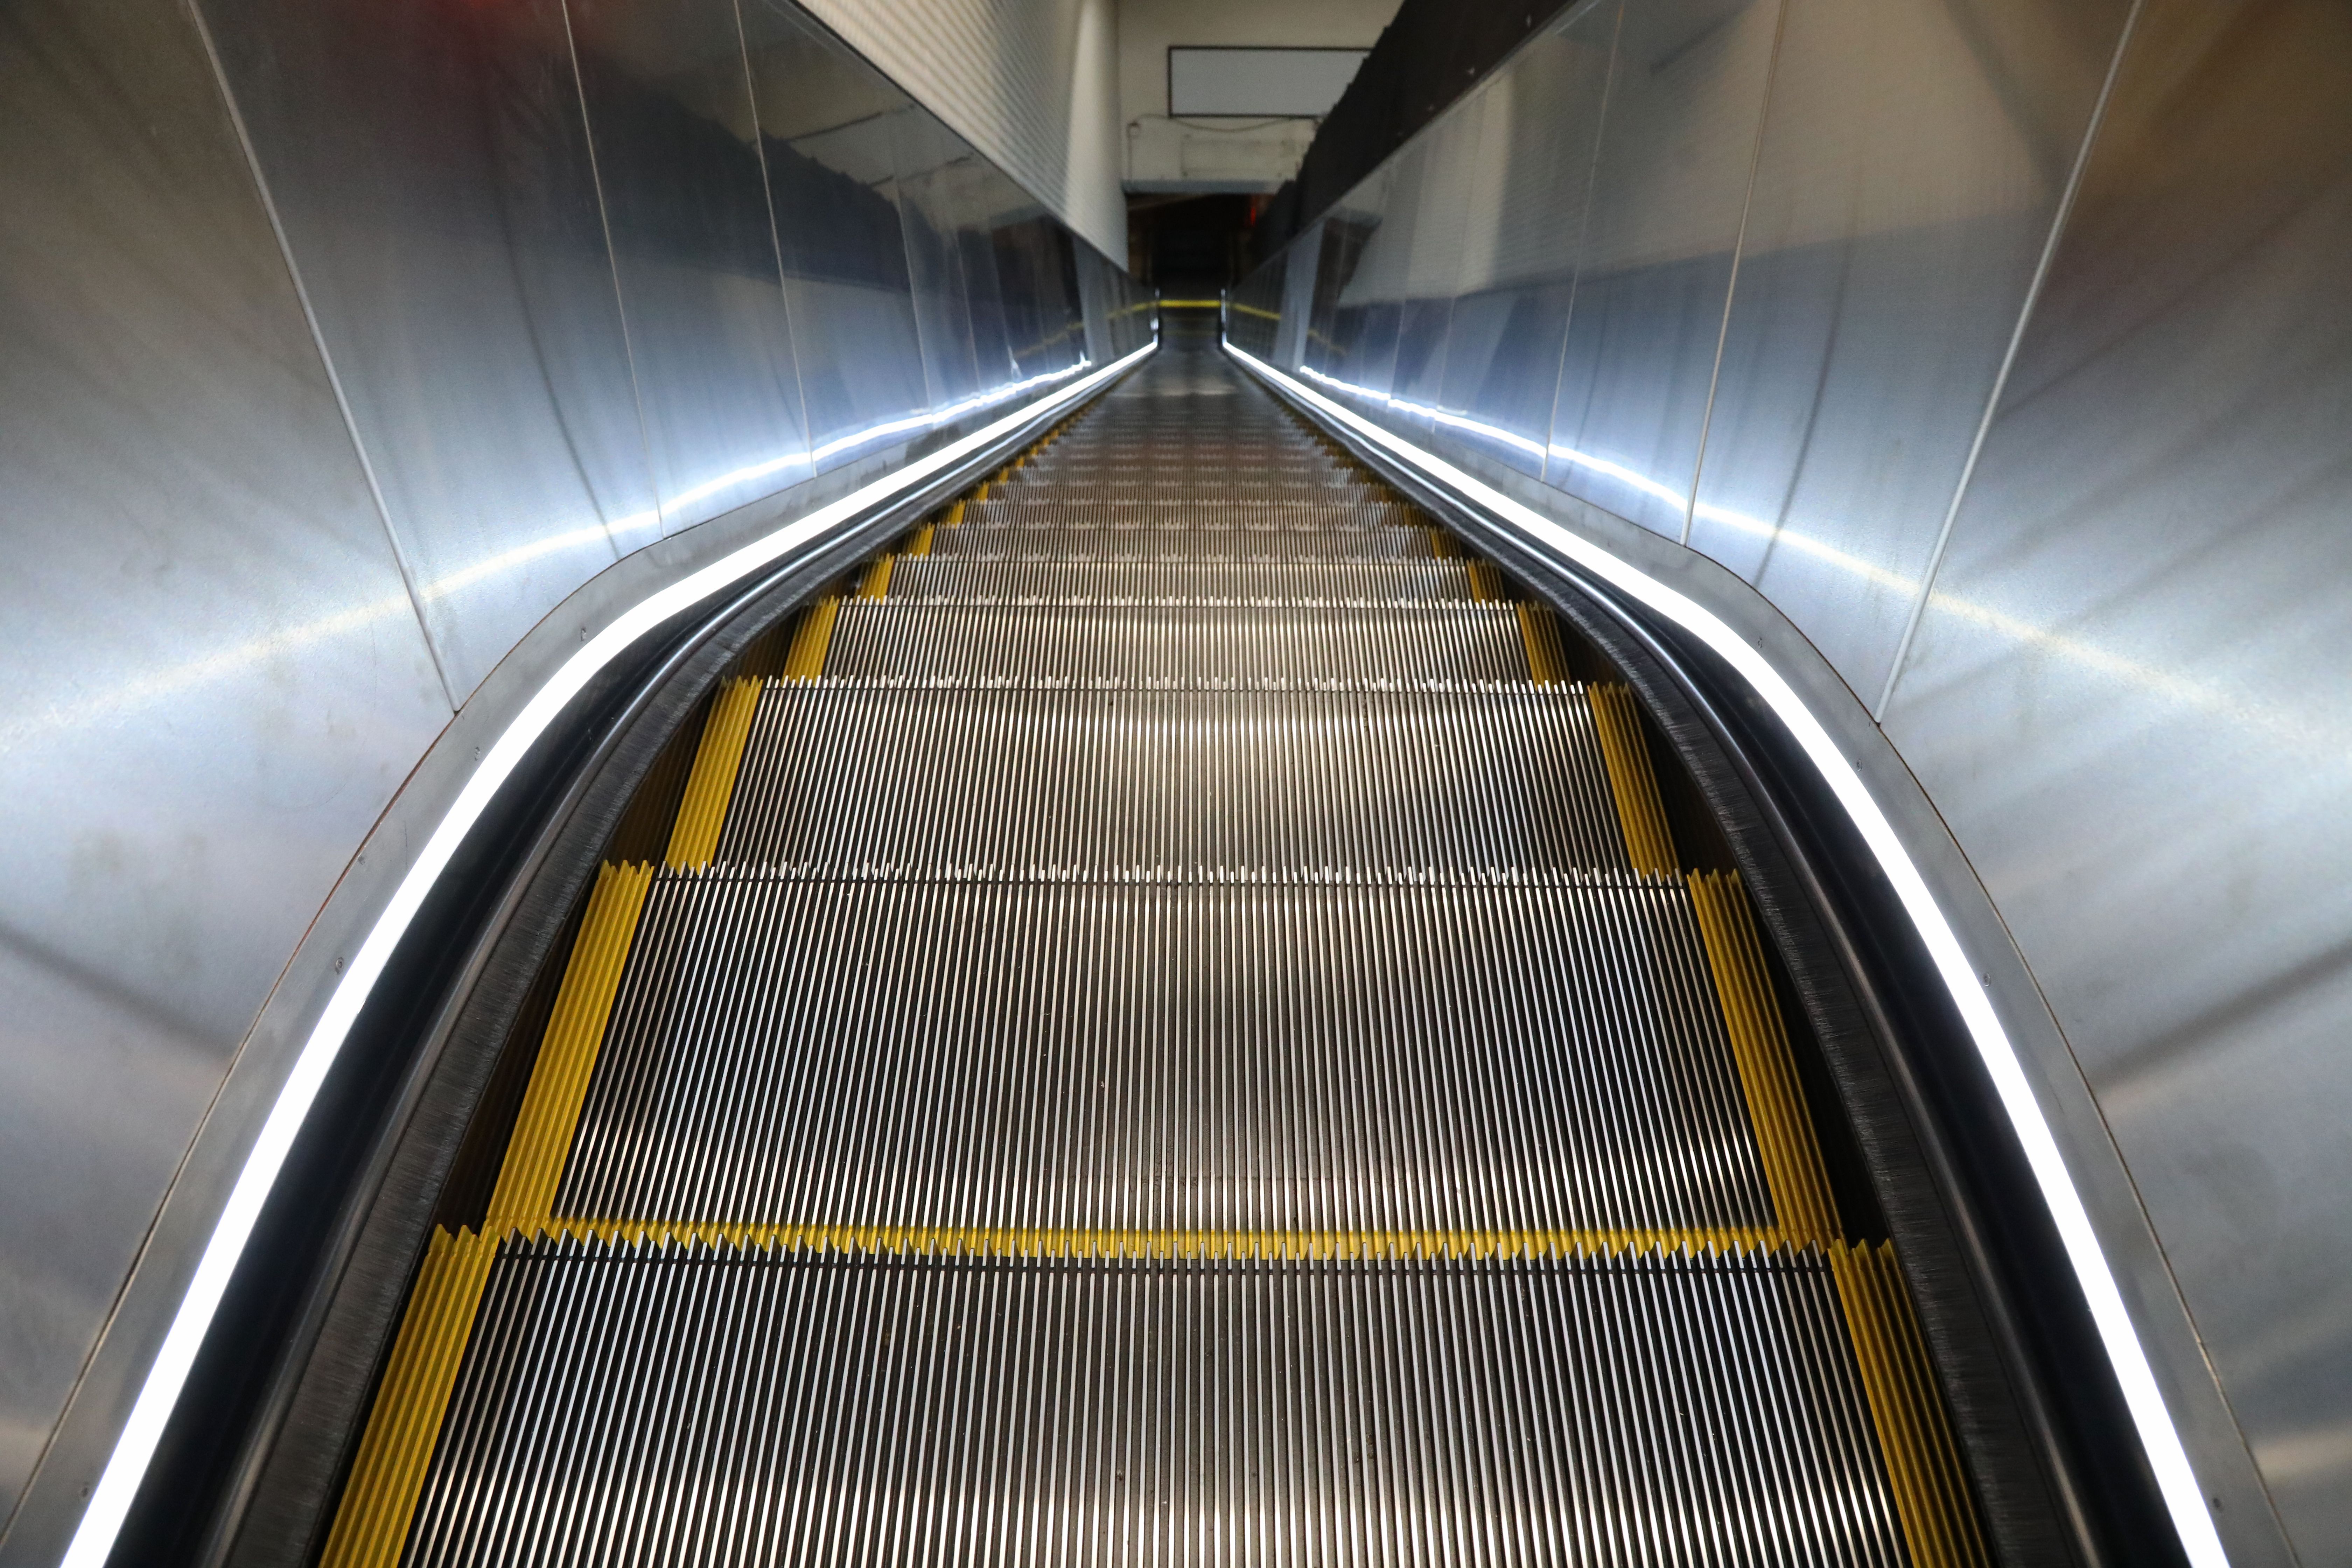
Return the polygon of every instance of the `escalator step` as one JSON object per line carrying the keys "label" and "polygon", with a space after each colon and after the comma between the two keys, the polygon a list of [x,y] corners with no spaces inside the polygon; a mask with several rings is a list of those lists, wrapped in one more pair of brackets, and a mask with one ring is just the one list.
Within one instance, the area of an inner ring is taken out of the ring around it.
{"label": "escalator step", "polygon": [[845,880],[718,871],[656,875],[553,1212],[566,1217],[752,1224],[1331,1232],[1762,1229],[1774,1218],[1686,888],[1619,874],[1521,886],[1354,887]]}
{"label": "escalator step", "polygon": [[501,1249],[404,1561],[422,1568],[515,1563],[1340,1563],[1905,1564],[1892,1489],[1873,1446],[1834,1287],[1817,1253],[1718,1258],[1536,1259],[1505,1265],[991,1261],[626,1248],[548,1240]]}
{"label": "escalator step", "polygon": [[1085,869],[1185,877],[1396,879],[1436,870],[1470,879],[1629,865],[1591,708],[1581,687],[1517,685],[1470,691],[1297,692],[867,687],[772,682],[761,692],[716,855],[721,862],[912,874],[1015,875]]}
{"label": "escalator step", "polygon": [[852,599],[841,603],[824,672],[828,678],[908,685],[976,685],[1245,688],[1260,689],[1426,688],[1530,679],[1521,621],[1514,605],[1489,602],[1286,607],[1039,605],[979,606],[934,602]]}
{"label": "escalator step", "polygon": [[1330,532],[1351,529],[1408,529],[1431,527],[1428,513],[1400,500],[1321,492],[1298,500],[1245,500],[1238,496],[1209,496],[1192,500],[1084,499],[1056,492],[991,491],[988,500],[964,502],[964,524],[997,524],[997,528],[1045,524],[1066,529],[1137,527],[1161,529],[1203,529],[1213,536],[1238,529],[1325,529]]}
{"label": "escalator step", "polygon": [[895,562],[889,594],[892,599],[952,599],[971,602],[1019,603],[1084,600],[1098,603],[1264,605],[1418,603],[1472,600],[1475,596],[1466,560],[1188,561],[949,558],[934,555],[899,555]]}
{"label": "escalator step", "polygon": [[1425,560],[1434,557],[1432,534],[1426,527],[1394,525],[1337,527],[1289,526],[1237,527],[1138,522],[1093,524],[1070,521],[1063,511],[1040,509],[1024,515],[1035,521],[1003,522],[967,520],[961,525],[936,529],[929,547],[932,558],[1050,559],[1065,561],[1364,561]]}

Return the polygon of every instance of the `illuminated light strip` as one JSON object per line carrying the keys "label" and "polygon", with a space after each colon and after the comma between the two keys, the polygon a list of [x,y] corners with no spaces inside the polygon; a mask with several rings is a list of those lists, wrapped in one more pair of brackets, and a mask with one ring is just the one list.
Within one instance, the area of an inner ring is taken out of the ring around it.
{"label": "illuminated light strip", "polygon": [[1226,342],[1224,352],[1303,402],[1693,634],[1738,672],[1775,712],[1814,763],[1869,847],[1905,907],[1955,1003],[2019,1138],[2086,1300],[2184,1551],[2195,1568],[2225,1568],[2228,1561],[2183,1444],[2075,1184],[2011,1040],[1958,938],[1897,834],[1850,761],[1790,685],[1756,649],[1712,611],[1602,548]]}
{"label": "illuminated light strip", "polygon": [[529,750],[592,679],[646,634],[871,509],[940,473],[1054,409],[1076,401],[1156,351],[1150,342],[1061,391],[783,526],[650,595],[617,617],[562,664],[488,748],[355,952],[304,1043],[247,1155],[61,1563],[63,1568],[102,1568],[244,1248],[328,1070],[400,939],[469,831]]}

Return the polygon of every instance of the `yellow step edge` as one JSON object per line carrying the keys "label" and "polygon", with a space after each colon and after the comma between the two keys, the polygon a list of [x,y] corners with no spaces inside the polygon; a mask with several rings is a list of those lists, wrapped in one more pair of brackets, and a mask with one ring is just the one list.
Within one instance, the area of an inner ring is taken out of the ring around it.
{"label": "yellow step edge", "polygon": [[1430,536],[1432,552],[1434,557],[1442,559],[1458,558],[1461,552],[1452,535],[1443,529],[1433,527],[1427,530]]}
{"label": "yellow step edge", "polygon": [[886,553],[870,565],[861,584],[857,597],[869,600],[878,600],[887,597],[895,556]]}
{"label": "yellow step edge", "polygon": [[1771,993],[1752,915],[1738,874],[1698,873],[1686,879],[1740,1081],[1747,1100],[1780,1229],[1797,1240],[1828,1243],[1843,1235],[1813,1122],[1804,1103],[1784,1025]]}
{"label": "yellow step edge", "polygon": [[1631,691],[1623,686],[1611,684],[1590,687],[1588,695],[1632,868],[1637,871],[1666,876],[1680,871]]}
{"label": "yellow step edge", "polygon": [[943,515],[942,521],[945,526],[957,526],[961,525],[966,501],[960,499],[950,505]]}
{"label": "yellow step edge", "polygon": [[712,702],[665,856],[666,865],[681,868],[698,868],[709,864],[715,855],[758,706],[761,683],[747,678],[726,682]]}
{"label": "yellow step edge", "polygon": [[1990,1559],[1893,1246],[1837,1243],[1827,1250],[1895,1501],[1896,1510],[1914,1568],[1989,1568]]}
{"label": "yellow step edge", "polygon": [[496,1246],[467,1230],[455,1237],[436,1228],[414,1288],[320,1560],[321,1568],[391,1568],[400,1558],[483,1292]]}
{"label": "yellow step edge", "polygon": [[821,677],[840,602],[837,597],[828,595],[804,612],[787,654],[782,679],[789,680],[813,680]]}
{"label": "yellow step edge", "polygon": [[909,555],[926,557],[930,554],[936,524],[932,522],[926,522],[915,531],[905,552]]}
{"label": "yellow step edge", "polygon": [[560,1178],[651,880],[652,867],[607,865],[601,869],[564,974],[490,1202],[486,1230],[497,1235],[542,1223],[551,1214]]}

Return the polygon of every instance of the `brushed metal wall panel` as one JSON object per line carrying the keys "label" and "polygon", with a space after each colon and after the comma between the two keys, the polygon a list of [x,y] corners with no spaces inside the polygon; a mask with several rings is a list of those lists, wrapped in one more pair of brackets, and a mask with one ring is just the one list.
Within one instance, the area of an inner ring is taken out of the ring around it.
{"label": "brushed metal wall panel", "polygon": [[909,268],[925,367],[933,408],[962,403],[979,395],[983,376],[974,351],[973,329],[960,235],[963,208],[957,184],[972,172],[968,147],[920,109],[909,108],[890,119]]}
{"label": "brushed metal wall panel", "polygon": [[904,94],[793,7],[773,0],[744,0],[740,13],[813,454],[820,472],[903,437],[929,405],[887,118],[908,107]]}
{"label": "brushed metal wall panel", "polygon": [[994,236],[1001,215],[1024,203],[1018,191],[974,152],[957,164],[958,176],[952,187],[959,199],[957,237],[971,321],[976,368],[982,393],[992,393],[1017,378],[1003,283],[999,271]]}
{"label": "brushed metal wall panel", "polygon": [[2305,1564],[2352,1561],[2352,1140],[2344,1131],[2352,1077],[2344,1024],[2352,1008],[2352,11],[2321,0],[2231,9],[2151,0],[2138,22],[2073,213],[1952,536],[1886,721],[2005,913],[2099,1100],[2281,1517]]}
{"label": "brushed metal wall panel", "polygon": [[1787,0],[1689,542],[1758,583],[1869,702],[1877,700],[1980,424],[2128,12],[2125,0],[2057,7],[2029,0]]}
{"label": "brushed metal wall panel", "polygon": [[1464,290],[1463,268],[1470,229],[1483,221],[1490,224],[1495,200],[1481,157],[1481,146],[1493,89],[1472,94],[1423,133],[1416,217],[1402,260],[1403,277],[1397,281],[1400,312],[1396,367],[1390,383],[1394,416],[1403,426],[1429,432],[1441,401],[1447,338],[1456,300]]}
{"label": "brushed metal wall panel", "polygon": [[0,575],[8,700],[0,723],[0,849],[10,869],[0,890],[0,1521],[7,1518],[115,1302],[199,1121],[290,952],[360,839],[451,711],[272,228],[191,18],[168,0],[88,5],[23,0],[0,26],[0,516],[7,518],[9,569]]}
{"label": "brushed metal wall panel", "polygon": [[1385,418],[1402,327],[1402,303],[1409,277],[1412,231],[1419,210],[1427,149],[1418,138],[1365,182],[1326,219],[1342,241],[1336,252],[1327,244],[1331,295],[1328,327],[1328,367],[1317,367],[1338,383],[1338,390],[1378,416]]}
{"label": "brushed metal wall panel", "polygon": [[1580,9],[1524,47],[1488,87],[1490,195],[1475,219],[1449,332],[1441,406],[1460,418],[1445,430],[1450,440],[1540,478],[1583,237],[1594,161],[1622,5],[1612,3]]}
{"label": "brushed metal wall panel", "polygon": [[559,0],[492,6],[386,6],[365,0],[210,0],[205,11],[420,597],[454,695],[461,700],[514,642],[573,587],[658,532],[630,372]]}
{"label": "brushed metal wall panel", "polygon": [[1682,534],[1696,471],[1780,8],[1779,0],[1659,0],[1626,8],[1597,157],[1582,258],[1549,446],[1548,478],[1567,492],[1671,536]]}
{"label": "brushed metal wall panel", "polygon": [[810,477],[812,462],[747,66],[731,0],[570,0],[573,41],[666,532],[673,533]]}

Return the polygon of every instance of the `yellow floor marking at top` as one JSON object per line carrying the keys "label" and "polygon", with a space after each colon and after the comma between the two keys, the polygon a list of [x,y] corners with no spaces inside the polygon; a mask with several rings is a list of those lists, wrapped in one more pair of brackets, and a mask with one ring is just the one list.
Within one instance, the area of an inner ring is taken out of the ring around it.
{"label": "yellow floor marking at top", "polygon": [[715,855],[757,708],[761,682],[742,678],[724,684],[712,702],[664,860],[673,868],[695,868],[709,865]]}

